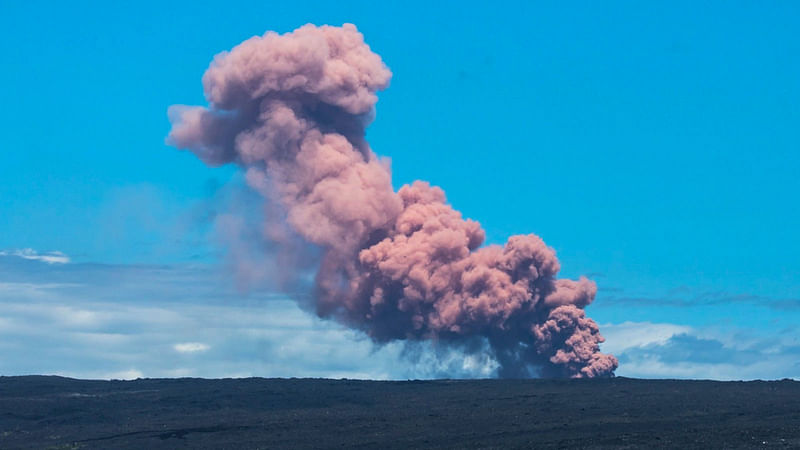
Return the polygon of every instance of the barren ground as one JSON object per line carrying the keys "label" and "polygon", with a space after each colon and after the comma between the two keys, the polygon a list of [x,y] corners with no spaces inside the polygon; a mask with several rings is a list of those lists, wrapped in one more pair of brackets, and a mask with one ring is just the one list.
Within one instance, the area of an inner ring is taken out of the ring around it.
{"label": "barren ground", "polygon": [[0,377],[0,448],[292,448],[604,448],[608,447],[741,448],[800,448],[800,382],[786,381],[724,382],[626,379],[584,380],[492,380],[388,382],[316,379],[144,379],[133,381],[92,381],[29,375],[25,377]]}

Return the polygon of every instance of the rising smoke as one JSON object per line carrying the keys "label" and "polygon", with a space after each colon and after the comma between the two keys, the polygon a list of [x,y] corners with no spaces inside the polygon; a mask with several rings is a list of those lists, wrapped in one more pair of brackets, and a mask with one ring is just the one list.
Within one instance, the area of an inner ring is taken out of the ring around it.
{"label": "rising smoke", "polygon": [[281,226],[318,248],[313,306],[320,317],[332,318],[367,333],[375,342],[432,340],[469,351],[488,351],[499,364],[499,377],[585,377],[612,376],[618,364],[616,358],[598,351],[602,338],[595,322],[585,316],[584,308],[596,295],[596,285],[585,277],[578,280],[555,279],[560,267],[553,250],[534,234],[512,236],[504,246],[482,246],[485,234],[478,223],[464,218],[446,202],[444,191],[419,180],[394,192],[389,165],[374,154],[365,139],[365,129],[375,116],[376,92],[387,87],[392,74],[378,55],[371,51],[353,24],[340,27],[306,25],[283,36],[272,32],[246,40],[229,52],[218,54],[202,78],[209,107],[172,106],[168,113],[173,126],[167,141],[178,148],[189,149],[212,167],[233,162],[244,169],[247,184],[263,196],[265,205],[281,207],[281,223],[265,220],[263,234],[274,240],[288,239]]}

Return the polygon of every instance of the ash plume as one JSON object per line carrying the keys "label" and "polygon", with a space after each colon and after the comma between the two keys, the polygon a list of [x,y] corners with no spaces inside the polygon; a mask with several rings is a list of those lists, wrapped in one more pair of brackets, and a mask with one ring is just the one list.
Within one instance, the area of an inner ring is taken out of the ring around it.
{"label": "ash plume", "polygon": [[378,55],[371,51],[354,25],[346,24],[341,27],[307,25],[283,35],[272,32],[246,40],[228,52],[218,53],[202,78],[209,107],[172,106],[168,113],[173,126],[167,141],[175,147],[190,150],[210,166],[234,163],[244,170],[247,184],[262,195],[268,208],[279,205],[281,220],[265,220],[263,233],[270,239],[290,241],[294,235],[318,248],[312,306],[320,317],[332,318],[368,334],[375,342],[431,340],[471,352],[488,351],[499,364],[499,377],[583,377],[612,376],[618,364],[615,357],[598,351],[602,339],[596,323],[586,316],[583,308],[595,298],[596,285],[585,277],[578,280],[556,279],[560,266],[553,250],[534,234],[512,236],[505,245],[482,246],[485,234],[478,222],[466,219],[448,204],[443,190],[420,180],[393,191],[389,163],[374,154],[365,139],[365,128],[374,118],[377,91],[387,88],[392,74]]}

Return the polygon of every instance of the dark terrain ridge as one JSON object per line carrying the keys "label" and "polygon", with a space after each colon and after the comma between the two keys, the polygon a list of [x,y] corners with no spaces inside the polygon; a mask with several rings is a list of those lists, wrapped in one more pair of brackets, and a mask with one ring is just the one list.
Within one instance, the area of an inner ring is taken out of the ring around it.
{"label": "dark terrain ridge", "polygon": [[493,448],[759,448],[763,447],[800,448],[800,381],[717,382],[615,378],[591,380],[488,380],[368,381],[316,379],[143,379],[132,381],[89,381],[50,376],[0,377],[0,448],[131,448]]}

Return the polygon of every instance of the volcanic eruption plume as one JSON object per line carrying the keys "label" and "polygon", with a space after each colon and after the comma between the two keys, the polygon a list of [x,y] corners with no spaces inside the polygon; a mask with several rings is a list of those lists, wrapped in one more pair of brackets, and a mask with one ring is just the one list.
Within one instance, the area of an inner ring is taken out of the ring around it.
{"label": "volcanic eruption plume", "polygon": [[[432,340],[457,347],[480,341],[499,365],[499,377],[549,376],[582,377],[612,376],[618,364],[615,356],[599,353],[599,343],[604,342],[594,321],[586,317],[583,308],[593,300],[597,286],[585,277],[576,281],[556,278],[560,266],[553,250],[534,234],[512,236],[505,245],[482,246],[485,234],[477,222],[464,218],[446,202],[444,191],[419,180],[394,192],[389,165],[374,154],[365,139],[365,127],[374,119],[376,92],[387,87],[392,74],[378,55],[372,52],[353,24],[340,27],[306,25],[282,36],[273,32],[246,40],[228,52],[218,54],[202,78],[209,107],[172,106],[169,113],[173,126],[167,141],[173,146],[190,150],[210,166],[234,163],[244,169],[247,184],[263,196],[266,204],[279,206],[291,231],[319,249],[312,306],[320,317],[333,318],[370,336],[375,342]],[[264,223],[264,233],[272,236],[272,223]]]}

